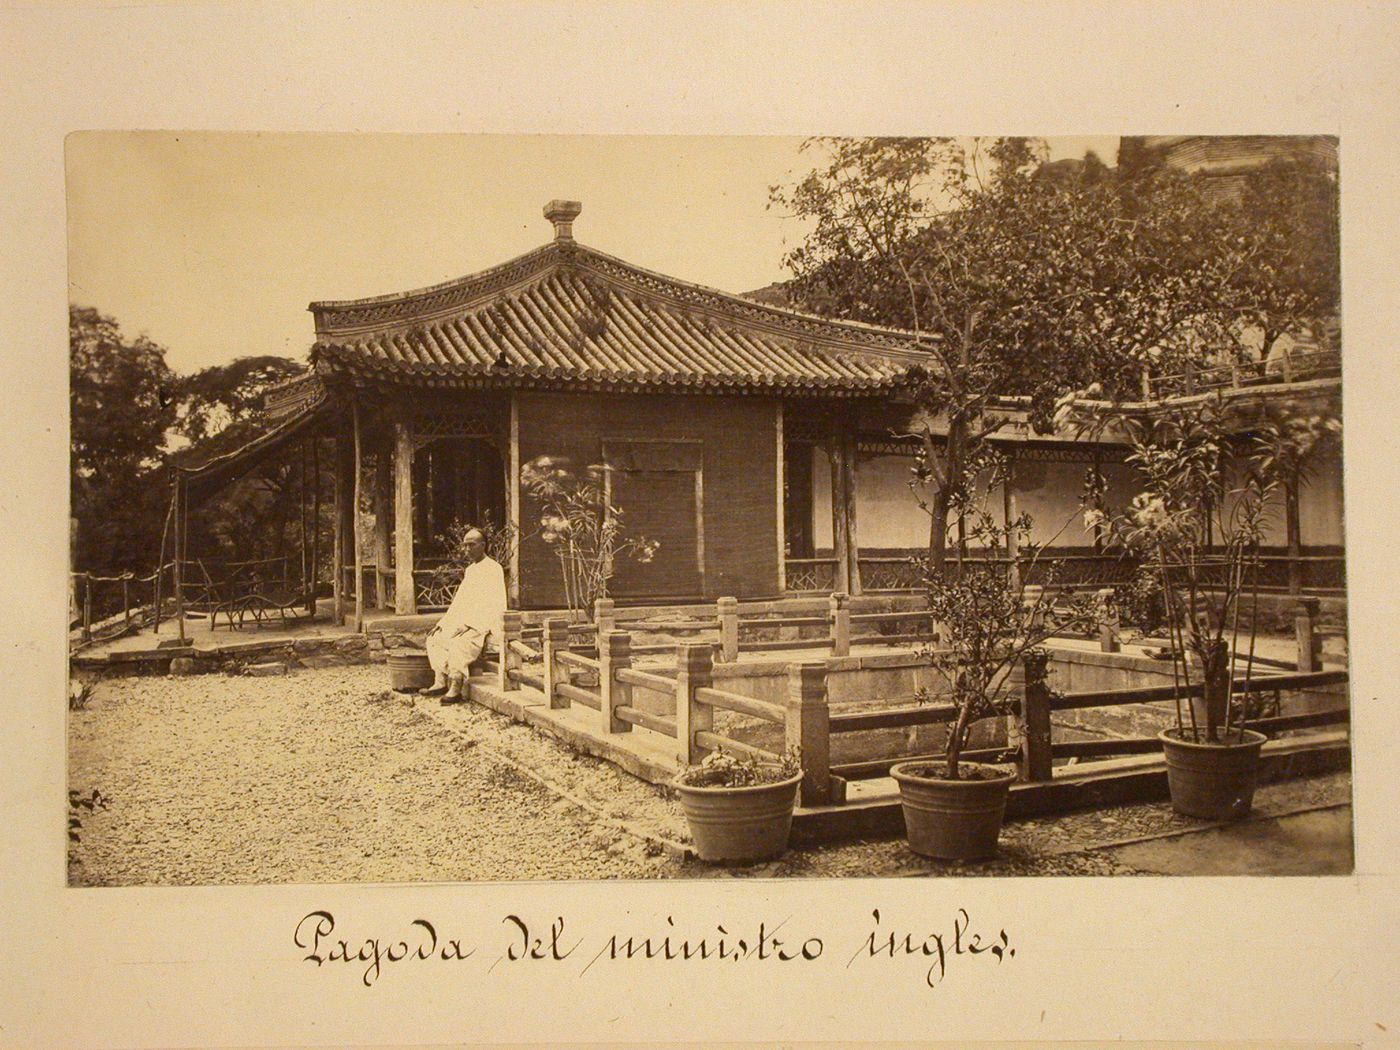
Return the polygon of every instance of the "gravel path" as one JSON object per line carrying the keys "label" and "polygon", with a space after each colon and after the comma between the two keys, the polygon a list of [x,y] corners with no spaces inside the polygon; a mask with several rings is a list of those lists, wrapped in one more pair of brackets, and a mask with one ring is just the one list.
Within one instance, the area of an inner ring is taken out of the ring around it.
{"label": "gravel path", "polygon": [[70,787],[86,792],[96,787],[111,803],[85,819],[71,881],[92,885],[403,881],[654,877],[663,860],[647,856],[643,841],[594,827],[591,815],[556,796],[481,745],[530,732],[501,718],[481,718],[477,740],[460,738],[384,688],[380,668],[349,668],[296,673],[285,678],[190,677],[121,679],[101,684],[86,709],[70,715]]}
{"label": "gravel path", "polygon": [[[655,840],[684,841],[687,837],[679,805],[651,786],[476,705],[444,706],[387,692],[382,667],[351,667],[294,673],[284,678],[191,677],[118,679],[99,684],[86,709],[70,713],[69,787],[86,794],[97,788],[111,803],[83,819],[82,841],[73,849],[69,880],[76,885],[154,885],[706,877],[965,875],[1101,875],[1138,873],[1095,845],[1201,827],[1163,803],[1127,806],[1011,823],[1003,831],[1001,856],[984,864],[944,865],[914,856],[898,838],[793,850],[777,862],[745,868],[718,868],[679,859],[658,849]],[[1256,806],[1265,813],[1347,801],[1350,779],[1340,774],[1260,788]]]}

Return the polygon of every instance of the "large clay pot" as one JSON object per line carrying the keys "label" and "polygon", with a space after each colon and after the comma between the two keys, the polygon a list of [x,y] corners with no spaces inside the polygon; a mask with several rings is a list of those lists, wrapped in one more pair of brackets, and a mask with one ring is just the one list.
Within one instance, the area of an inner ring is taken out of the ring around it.
{"label": "large clay pot", "polygon": [[1238,734],[1231,732],[1228,743],[1200,743],[1181,738],[1175,728],[1161,731],[1158,736],[1163,745],[1173,809],[1184,815],[1213,820],[1233,820],[1244,816],[1250,811],[1258,774],[1260,750],[1267,738],[1262,734],[1247,730]]}
{"label": "large clay pot", "polygon": [[424,650],[405,648],[393,649],[388,653],[387,660],[391,689],[401,692],[409,692],[432,685],[434,675]]}
{"label": "large clay pot", "polygon": [[693,786],[674,781],[699,859],[707,861],[757,861],[779,857],[787,848],[798,786],[802,778],[800,773],[775,783],[738,787]]}
{"label": "large clay pot", "polygon": [[989,770],[998,774],[988,778],[945,779],[923,774],[933,764],[925,760],[895,764],[890,775],[899,785],[908,844],[915,853],[932,858],[950,860],[975,860],[995,855],[1010,786],[1017,777],[1014,771],[972,763],[962,763],[962,769]]}

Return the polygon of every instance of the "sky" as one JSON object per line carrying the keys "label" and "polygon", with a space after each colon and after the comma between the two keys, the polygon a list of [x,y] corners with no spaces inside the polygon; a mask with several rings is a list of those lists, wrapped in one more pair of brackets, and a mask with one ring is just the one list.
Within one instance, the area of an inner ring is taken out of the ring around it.
{"label": "sky", "polygon": [[[548,242],[553,234],[541,211],[551,198],[580,200],[584,208],[573,229],[579,242],[654,271],[731,292],[746,292],[786,278],[781,257],[802,239],[802,224],[767,207],[769,186],[791,182],[812,167],[795,137],[662,137],[80,132],[66,141],[70,301],[114,316],[128,337],[145,334],[167,349],[167,363],[181,374],[249,355],[274,354],[303,360],[315,337],[308,302],[389,294],[454,279],[505,261]],[[1117,136],[1049,138],[1051,159],[1081,156],[1091,148],[1110,165],[1116,158]]]}

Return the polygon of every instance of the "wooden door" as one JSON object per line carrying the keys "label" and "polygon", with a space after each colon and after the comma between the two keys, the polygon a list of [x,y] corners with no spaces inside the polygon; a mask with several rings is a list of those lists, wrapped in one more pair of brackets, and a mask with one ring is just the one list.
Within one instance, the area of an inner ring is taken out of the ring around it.
{"label": "wooden door", "polygon": [[643,538],[658,545],[649,562],[642,563],[628,557],[615,558],[609,590],[617,598],[678,599],[698,598],[704,595],[703,480],[703,446],[698,440],[616,439],[603,441],[611,503],[621,512],[624,538]]}
{"label": "wooden door", "polygon": [[624,538],[644,538],[658,545],[649,563],[627,557],[616,558],[609,593],[618,598],[691,598],[703,595],[701,561],[697,472],[674,470],[617,470],[612,473],[613,504],[621,512]]}

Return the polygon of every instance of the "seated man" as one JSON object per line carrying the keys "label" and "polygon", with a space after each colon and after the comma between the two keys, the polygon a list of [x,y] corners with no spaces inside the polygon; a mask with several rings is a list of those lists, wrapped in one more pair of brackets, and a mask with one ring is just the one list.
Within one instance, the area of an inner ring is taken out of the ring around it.
{"label": "seated man", "polygon": [[469,564],[448,610],[426,638],[426,652],[435,677],[433,684],[422,691],[423,695],[443,695],[444,701],[461,699],[465,678],[471,665],[480,655],[488,639],[493,633],[498,645],[502,636],[501,624],[507,601],[504,573],[500,564],[486,556],[485,538],[479,530],[473,529],[463,538]]}

